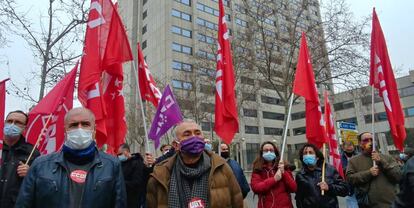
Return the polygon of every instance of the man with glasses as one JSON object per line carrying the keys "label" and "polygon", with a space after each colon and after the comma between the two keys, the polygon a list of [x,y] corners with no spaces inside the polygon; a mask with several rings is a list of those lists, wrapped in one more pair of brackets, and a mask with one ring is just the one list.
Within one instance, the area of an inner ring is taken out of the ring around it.
{"label": "man with glasses", "polygon": [[30,154],[33,149],[33,145],[27,143],[22,134],[28,122],[28,116],[23,111],[17,110],[9,113],[6,117],[3,133],[3,146],[1,154],[0,171],[0,207],[14,207],[21,184],[28,171],[30,165],[36,157],[40,155],[36,149],[28,164],[25,164]]}
{"label": "man with glasses", "polygon": [[[396,187],[401,177],[401,172],[399,166],[392,156],[379,153],[372,148],[372,134],[368,132],[363,132],[358,137],[358,141],[362,151],[360,154],[350,159],[347,167],[346,176],[347,180],[355,189],[358,202],[360,208],[367,207],[383,208],[390,207],[396,196]],[[368,200],[362,200],[366,195],[358,193],[367,193]],[[369,202],[367,203],[362,203],[362,201]]]}

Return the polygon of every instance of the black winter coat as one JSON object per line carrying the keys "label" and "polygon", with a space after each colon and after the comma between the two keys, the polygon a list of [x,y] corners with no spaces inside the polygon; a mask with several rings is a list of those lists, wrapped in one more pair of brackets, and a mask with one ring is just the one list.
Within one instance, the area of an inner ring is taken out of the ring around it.
{"label": "black winter coat", "polygon": [[297,189],[296,198],[295,196],[297,208],[339,208],[338,203],[337,196],[341,196],[344,197],[348,195],[349,191],[349,187],[348,185],[333,166],[326,164],[325,182],[329,185],[329,190],[324,192],[326,193],[322,197],[320,188],[317,184],[321,182],[322,176],[321,168],[317,168],[313,171],[308,170],[305,166],[296,176]]}
{"label": "black winter coat", "polygon": [[146,166],[144,164],[142,156],[139,154],[133,154],[132,157],[125,161],[121,162],[124,178],[127,195],[127,201],[128,207],[133,208],[137,208],[142,202],[146,195],[146,186],[148,178],[148,174],[146,170]]}
{"label": "black winter coat", "polygon": [[[0,164],[0,207],[5,208],[14,207],[19,191],[23,178],[17,175],[17,169],[20,161],[24,163],[26,162],[34,146],[26,142],[24,137],[22,136],[17,143],[10,147],[5,143],[3,144],[2,157],[1,155],[2,160]],[[34,159],[40,155],[36,148],[34,153],[29,162],[30,166]]]}
{"label": "black winter coat", "polygon": [[400,183],[400,191],[397,195],[396,199],[393,205],[393,207],[398,208],[410,208],[414,207],[414,157],[411,157],[406,163],[404,169],[402,179]]}
{"label": "black winter coat", "polygon": [[[67,164],[62,151],[38,157],[33,163],[28,174],[23,181],[17,200],[16,205],[17,208],[36,207],[40,208],[47,207],[65,208],[70,206],[70,194],[69,190],[70,184]],[[118,159],[105,153],[97,151],[86,178],[82,200],[80,207],[119,208],[126,207],[126,194],[124,181],[122,173],[121,165]]]}

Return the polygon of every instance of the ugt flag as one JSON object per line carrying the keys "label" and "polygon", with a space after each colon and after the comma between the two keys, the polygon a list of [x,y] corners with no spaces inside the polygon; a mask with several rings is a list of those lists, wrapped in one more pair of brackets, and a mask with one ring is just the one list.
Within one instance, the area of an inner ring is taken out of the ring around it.
{"label": "ugt flag", "polygon": [[396,148],[403,152],[403,146],[406,136],[404,115],[402,109],[398,92],[398,90],[391,65],[383,32],[374,7],[373,12],[372,26],[371,43],[370,74],[370,84],[379,90],[379,94],[383,99],[392,137],[393,137]]}
{"label": "ugt flag", "polygon": [[225,143],[230,144],[239,127],[235,95],[235,83],[231,49],[230,43],[229,39],[230,35],[227,27],[224,8],[222,0],[219,0],[219,10],[218,33],[217,67],[216,74],[216,84],[215,107],[215,122],[214,129],[217,134]]}
{"label": "ugt flag", "polygon": [[154,117],[148,137],[155,141],[155,148],[159,148],[158,147],[160,143],[160,139],[170,128],[183,120],[183,117],[181,111],[169,85],[167,85],[164,91],[158,106],[157,111]]}
{"label": "ugt flag", "polygon": [[325,123],[322,114],[317,90],[315,82],[314,74],[312,65],[310,60],[310,56],[308,51],[305,33],[302,33],[301,45],[299,53],[299,57],[297,63],[295,78],[293,85],[293,92],[297,95],[303,96],[305,99],[306,125],[306,135],[308,142],[314,144],[320,148],[326,141],[325,127]]}
{"label": "ugt flag", "polygon": [[[78,64],[76,66],[36,105],[29,113],[29,122],[26,133],[26,137],[29,143],[35,145],[39,135],[41,135],[38,149],[41,154],[48,154],[56,151],[60,149],[64,141],[64,118],[66,114],[73,107],[73,95],[76,75]],[[45,132],[41,132],[44,128]]]}

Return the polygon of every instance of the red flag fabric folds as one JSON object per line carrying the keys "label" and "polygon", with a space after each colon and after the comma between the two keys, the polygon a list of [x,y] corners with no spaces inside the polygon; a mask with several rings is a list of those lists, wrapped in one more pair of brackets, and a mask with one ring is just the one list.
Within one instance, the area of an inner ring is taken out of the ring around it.
{"label": "red flag fabric folds", "polygon": [[0,130],[0,161],[2,156],[3,140],[3,132],[5,116],[5,107],[6,89],[6,81],[7,81],[10,79],[6,79],[0,82]]}
{"label": "red flag fabric folds", "polygon": [[224,7],[222,0],[219,0],[219,10],[218,33],[217,69],[216,72],[216,85],[215,108],[215,125],[214,129],[217,134],[225,143],[230,144],[236,132],[238,132],[238,116],[235,95],[235,83],[231,49],[229,38],[230,36],[226,23]]}
{"label": "red flag fabric folds", "polygon": [[[104,102],[109,100],[104,98],[104,93],[113,91],[105,91],[106,87],[111,86],[110,82],[118,79],[118,83],[121,79],[122,73],[122,63],[133,59],[130,47],[125,30],[124,26],[111,0],[92,0],[91,5],[85,38],[85,43],[80,70],[78,96],[81,103],[94,112],[96,119],[96,140],[99,147],[106,143],[117,143],[117,142],[106,140],[113,137],[107,134],[117,134],[111,126],[107,127],[107,120],[110,109],[106,106],[114,107],[112,101],[109,104]],[[104,71],[111,76],[110,80],[102,74]],[[124,131],[121,127],[120,131]]]}
{"label": "red flag fabric folds", "polygon": [[[27,126],[26,137],[28,142],[35,145],[39,135],[42,134],[42,136],[38,147],[37,147],[41,154],[46,154],[54,152],[60,149],[64,141],[64,120],[66,113],[73,107],[73,96],[78,63],[76,66],[32,109],[29,113],[29,122]],[[41,131],[45,128],[45,132]],[[49,119],[50,115],[53,118]]]}
{"label": "red flag fabric folds", "polygon": [[310,59],[310,57],[307,46],[306,37],[305,33],[302,33],[301,45],[296,70],[295,79],[293,85],[293,93],[297,95],[303,96],[305,98],[306,120],[306,135],[308,142],[314,144],[320,148],[322,144],[326,142],[325,125],[321,110],[317,89],[316,87],[313,69]]}
{"label": "red flag fabric folds", "polygon": [[374,7],[373,12],[371,42],[370,79],[370,84],[379,90],[379,94],[383,99],[392,137],[393,137],[396,148],[403,152],[404,141],[406,137],[404,114],[401,105],[397,86],[391,65],[383,32]]}
{"label": "red flag fabric folds", "polygon": [[339,152],[339,148],[338,141],[336,135],[335,128],[335,124],[333,114],[329,100],[329,95],[327,91],[326,90],[324,94],[325,100],[324,104],[325,106],[325,120],[326,132],[328,140],[329,145],[330,161],[331,165],[335,167],[341,176],[344,178],[344,173],[341,161],[341,156]]}
{"label": "red flag fabric folds", "polygon": [[138,69],[139,87],[142,98],[140,99],[145,100],[146,100],[150,102],[157,108],[162,95],[160,91],[156,86],[156,84],[148,68],[148,66],[145,61],[144,56],[139,43],[138,43],[137,47],[138,53]]}

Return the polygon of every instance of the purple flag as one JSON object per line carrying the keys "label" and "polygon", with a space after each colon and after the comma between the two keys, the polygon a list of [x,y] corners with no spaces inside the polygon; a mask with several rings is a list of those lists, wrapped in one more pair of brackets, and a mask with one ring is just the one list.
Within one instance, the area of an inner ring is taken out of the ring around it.
{"label": "purple flag", "polygon": [[163,93],[158,106],[157,111],[153,120],[150,131],[148,137],[155,141],[155,148],[159,148],[158,147],[160,143],[160,138],[173,126],[183,120],[183,116],[176,100],[168,84]]}

